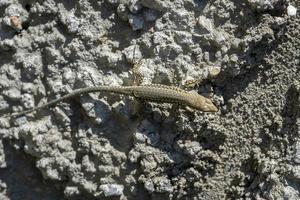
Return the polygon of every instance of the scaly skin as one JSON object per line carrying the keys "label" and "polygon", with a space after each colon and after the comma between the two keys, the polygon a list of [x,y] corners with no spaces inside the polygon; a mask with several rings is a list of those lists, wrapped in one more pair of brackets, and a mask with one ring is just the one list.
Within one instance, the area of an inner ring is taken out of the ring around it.
{"label": "scaly skin", "polygon": [[100,86],[88,87],[80,89],[75,90],[71,93],[49,102],[43,105],[36,107],[32,109],[23,111],[18,113],[14,113],[9,116],[14,117],[27,114],[41,109],[55,105],[60,102],[71,98],[80,95],[88,93],[97,92],[108,92],[127,95],[133,96],[137,98],[143,99],[148,101],[166,103],[176,103],[188,106],[197,110],[205,112],[217,112],[218,108],[215,106],[211,100],[200,95],[194,92],[188,92],[177,87],[155,84],[150,85],[130,86]]}

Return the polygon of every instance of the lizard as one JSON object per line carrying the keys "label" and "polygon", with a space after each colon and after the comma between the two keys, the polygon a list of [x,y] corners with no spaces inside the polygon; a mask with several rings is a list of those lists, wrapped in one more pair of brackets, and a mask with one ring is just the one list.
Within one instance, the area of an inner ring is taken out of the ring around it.
{"label": "lizard", "polygon": [[93,86],[74,90],[73,92],[65,95],[57,99],[51,101],[42,105],[35,107],[31,109],[8,115],[10,117],[15,117],[27,114],[44,108],[53,106],[60,102],[71,98],[77,96],[84,94],[96,92],[106,92],[115,93],[119,94],[132,96],[141,99],[152,102],[169,103],[175,103],[187,106],[200,111],[207,112],[217,112],[218,110],[217,106],[209,99],[195,92],[189,92],[174,86],[170,86],[158,84],[148,84],[150,85],[127,86]]}

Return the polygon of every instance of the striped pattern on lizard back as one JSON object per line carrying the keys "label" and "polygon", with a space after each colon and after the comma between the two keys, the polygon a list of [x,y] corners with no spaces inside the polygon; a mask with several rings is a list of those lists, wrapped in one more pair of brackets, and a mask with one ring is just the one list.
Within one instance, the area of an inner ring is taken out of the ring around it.
{"label": "striped pattern on lizard back", "polygon": [[115,93],[124,94],[136,97],[147,101],[160,102],[169,103],[173,103],[186,104],[191,93],[176,87],[163,85],[155,84],[150,84],[152,85],[129,86],[123,86],[119,87],[117,86],[114,88],[110,88],[110,91]]}

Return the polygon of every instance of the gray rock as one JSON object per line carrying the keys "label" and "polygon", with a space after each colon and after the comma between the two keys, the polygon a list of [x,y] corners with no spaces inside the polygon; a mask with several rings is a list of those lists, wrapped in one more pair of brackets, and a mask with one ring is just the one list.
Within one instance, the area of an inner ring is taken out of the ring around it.
{"label": "gray rock", "polygon": [[151,144],[152,145],[156,146],[159,142],[160,138],[160,136],[157,132],[157,127],[149,121],[147,120],[143,120],[145,121],[142,121],[138,128],[136,133],[134,135],[134,139],[136,143],[143,143],[147,142]]}
{"label": "gray rock", "polygon": [[94,173],[96,172],[95,164],[91,161],[90,160],[89,156],[87,155],[85,155],[82,159],[82,165],[87,172]]}
{"label": "gray rock", "polygon": [[67,186],[64,191],[64,195],[68,197],[71,197],[79,194],[80,192],[78,188],[79,187],[73,186]]}
{"label": "gray rock", "polygon": [[5,15],[3,19],[3,23],[8,26],[18,31],[20,31],[22,28],[22,23],[26,22],[28,19],[28,13],[23,7],[21,4],[10,4],[5,10]]}
{"label": "gray rock", "polygon": [[128,5],[130,12],[135,14],[139,12],[142,8],[142,4],[141,3],[139,0],[129,0],[129,7]]}
{"label": "gray rock", "polygon": [[171,184],[170,180],[164,177],[155,177],[153,181],[154,181],[155,187],[156,192],[163,193],[172,193],[174,189],[173,188],[172,184]]}
{"label": "gray rock", "polygon": [[7,109],[8,107],[9,109],[9,103],[8,105],[7,101],[4,100],[2,96],[0,96],[0,111],[3,111]]}
{"label": "gray rock", "polygon": [[122,52],[125,56],[126,60],[130,63],[134,64],[139,62],[142,58],[142,54],[139,46],[137,45],[132,45],[128,47],[123,50]]}
{"label": "gray rock", "polygon": [[144,26],[144,19],[142,17],[135,15],[131,15],[131,13],[128,17],[129,24],[131,25],[133,31],[142,30]]}
{"label": "gray rock", "polygon": [[295,144],[295,148],[294,161],[295,163],[300,164],[300,142],[296,142]]}
{"label": "gray rock", "polygon": [[147,191],[151,193],[155,191],[154,185],[152,181],[148,181],[144,183],[144,186]]}
{"label": "gray rock", "polygon": [[124,4],[119,4],[117,9],[117,13],[120,18],[124,21],[128,21],[128,18],[129,12],[127,8]]}
{"label": "gray rock", "polygon": [[124,186],[123,185],[113,184],[104,184],[99,186],[99,189],[103,191],[105,197],[115,196],[119,196],[123,195]]}
{"label": "gray rock", "polygon": [[6,168],[7,166],[7,164],[5,158],[5,153],[3,147],[3,143],[1,139],[0,141],[0,168]]}
{"label": "gray rock", "polygon": [[[0,198],[20,196],[15,187],[28,199],[51,199],[52,195],[59,199],[104,198],[134,199],[138,198],[167,199],[242,199],[269,199],[296,198],[299,179],[298,142],[299,116],[299,89],[293,86],[294,80],[299,80],[299,19],[287,15],[287,3],[280,0],[247,0],[242,3],[227,0],[205,1],[163,0],[138,0],[72,1],[59,2],[54,0],[32,1],[0,1],[0,8],[3,12],[0,21],[0,102],[0,136],[21,154],[34,157],[36,167],[33,173],[40,171],[45,179],[55,179],[56,185],[47,184],[47,189],[16,183],[34,183],[18,173],[8,174],[3,170],[3,177],[13,177],[14,182],[8,181],[7,187],[1,185]],[[204,80],[198,85],[194,85],[195,92],[214,99],[221,111],[214,113],[197,112],[168,104],[152,103],[140,104],[140,109],[135,109],[136,99],[106,93],[83,95],[61,103],[50,113],[46,109],[38,114],[30,114],[24,119],[3,119],[3,114],[22,110],[35,104],[59,97],[76,89],[96,85],[128,85],[132,83],[131,68],[136,61],[141,61],[139,71],[144,77],[142,84],[159,83],[179,86],[187,80]],[[52,188],[65,188],[64,196],[50,192]],[[16,151],[0,146],[6,155],[13,157]],[[216,76],[212,75],[210,67],[221,67],[221,72]],[[21,22],[22,27],[13,28],[12,20],[15,25]],[[39,186],[43,185],[43,180],[37,179]],[[134,57],[133,47],[138,47]],[[14,165],[19,162],[10,162]]]}
{"label": "gray rock", "polygon": [[207,18],[204,16],[199,16],[198,20],[198,24],[203,31],[206,31],[203,33],[207,32],[205,33],[209,33],[213,32],[214,28],[214,26],[211,20]]}
{"label": "gray rock", "polygon": [[40,76],[42,75],[43,65],[41,55],[38,53],[31,54],[27,54],[19,53],[21,54],[17,54],[17,59],[20,64],[21,64],[22,68],[22,76],[23,76],[30,80],[31,80],[37,77],[35,76]]}
{"label": "gray rock", "polygon": [[299,200],[300,196],[299,191],[298,192],[295,188],[288,186],[284,188],[284,197],[283,195],[284,200]]}
{"label": "gray rock", "polygon": [[7,6],[13,3],[15,1],[13,0],[0,0],[0,6]]}
{"label": "gray rock", "polygon": [[152,22],[156,20],[158,16],[157,17],[157,13],[156,11],[151,9],[148,9],[144,11],[144,15],[145,21],[150,22]]}
{"label": "gray rock", "polygon": [[297,8],[292,5],[289,5],[287,8],[287,14],[290,16],[296,16],[297,12]]}
{"label": "gray rock", "polygon": [[82,105],[88,116],[95,118],[95,120],[100,126],[100,124],[104,124],[110,119],[111,115],[111,111],[107,103],[100,100],[94,100],[88,97],[83,97],[81,98],[82,102]]}
{"label": "gray rock", "polygon": [[60,19],[63,25],[64,24],[66,26],[69,33],[77,33],[80,25],[80,21],[79,20],[74,14],[75,13],[69,12],[71,13],[66,12],[62,12],[60,15]]}
{"label": "gray rock", "polygon": [[24,108],[29,109],[34,107],[35,106],[34,97],[31,95],[27,93],[26,93],[22,95],[22,100],[21,100],[22,102],[22,106],[23,104]]}
{"label": "gray rock", "polygon": [[3,94],[9,98],[13,100],[19,100],[21,97],[21,93],[19,89],[15,88],[11,88],[11,89],[4,91]]}
{"label": "gray rock", "polygon": [[274,9],[274,5],[279,1],[277,0],[248,0],[248,2],[250,5],[251,6],[257,10],[261,11],[269,9]]}

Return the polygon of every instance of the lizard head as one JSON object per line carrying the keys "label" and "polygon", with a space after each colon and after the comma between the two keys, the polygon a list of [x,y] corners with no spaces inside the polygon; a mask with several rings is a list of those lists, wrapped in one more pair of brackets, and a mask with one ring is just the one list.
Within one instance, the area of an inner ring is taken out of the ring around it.
{"label": "lizard head", "polygon": [[196,94],[194,94],[192,98],[190,100],[189,106],[195,109],[205,112],[217,112],[219,110],[215,104],[209,99],[200,95]]}

